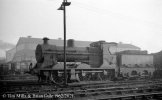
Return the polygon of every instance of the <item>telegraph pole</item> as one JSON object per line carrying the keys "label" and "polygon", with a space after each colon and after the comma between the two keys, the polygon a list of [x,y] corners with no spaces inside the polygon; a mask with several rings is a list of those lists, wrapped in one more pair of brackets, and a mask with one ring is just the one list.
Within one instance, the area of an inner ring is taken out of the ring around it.
{"label": "telegraph pole", "polygon": [[64,31],[64,84],[66,87],[67,83],[67,76],[66,63],[66,6],[68,6],[72,3],[71,2],[67,2],[67,0],[63,0],[62,4],[61,5],[58,9],[59,10],[63,10],[63,17]]}

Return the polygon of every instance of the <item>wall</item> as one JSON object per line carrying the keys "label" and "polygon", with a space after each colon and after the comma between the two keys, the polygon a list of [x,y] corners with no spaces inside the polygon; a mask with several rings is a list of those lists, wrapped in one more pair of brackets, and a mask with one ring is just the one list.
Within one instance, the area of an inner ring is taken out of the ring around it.
{"label": "wall", "polygon": [[16,48],[13,48],[13,49],[6,51],[6,62],[11,62],[13,59],[16,52]]}

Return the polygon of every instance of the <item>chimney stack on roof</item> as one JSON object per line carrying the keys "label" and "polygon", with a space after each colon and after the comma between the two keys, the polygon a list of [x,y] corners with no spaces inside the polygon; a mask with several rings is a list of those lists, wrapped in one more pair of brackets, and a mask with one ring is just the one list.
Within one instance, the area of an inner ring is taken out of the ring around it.
{"label": "chimney stack on roof", "polygon": [[33,36],[28,36],[26,37],[31,38]]}
{"label": "chimney stack on roof", "polygon": [[43,39],[43,44],[48,44],[48,42],[49,38],[45,37]]}
{"label": "chimney stack on roof", "polygon": [[58,40],[62,40],[62,38],[58,38]]}
{"label": "chimney stack on roof", "polygon": [[75,39],[69,39],[67,42],[67,47],[75,47],[74,40]]}

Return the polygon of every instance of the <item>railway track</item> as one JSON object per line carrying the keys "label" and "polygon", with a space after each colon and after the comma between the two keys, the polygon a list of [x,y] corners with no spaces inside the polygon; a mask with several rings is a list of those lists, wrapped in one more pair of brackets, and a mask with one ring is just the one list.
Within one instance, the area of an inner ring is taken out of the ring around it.
{"label": "railway track", "polygon": [[[156,87],[152,85],[148,86],[144,86],[146,87],[140,86],[132,87],[134,86],[127,88],[129,87],[118,87],[100,88],[93,89],[81,90],[58,90],[60,91],[48,89],[40,91],[34,91],[36,92],[30,91],[19,91],[11,93],[6,93],[6,95],[14,96],[17,95],[29,95],[34,98],[38,98],[42,97],[42,99],[45,95],[48,96],[47,95],[51,95],[51,98],[66,98],[66,97],[76,100],[74,99],[79,100],[79,99],[82,100],[92,99],[101,100],[105,100],[121,98],[130,98],[129,100],[133,100],[131,98],[138,97],[143,98],[143,94],[144,96],[144,97],[149,95],[150,97],[152,96],[156,97],[161,98],[162,94],[161,96],[162,91],[162,87]],[[26,97],[28,96],[24,96],[24,98]],[[50,98],[49,96],[47,97],[49,98]],[[142,98],[141,100],[143,100]]]}
{"label": "railway track", "polygon": [[157,84],[162,83],[162,81],[161,80],[158,80],[154,81],[122,81],[114,82],[106,81],[102,82],[98,81],[85,82],[77,83],[69,83],[68,87],[64,88],[58,87],[54,85],[51,83],[52,84],[46,83],[39,83],[36,81],[10,81],[0,82],[5,84],[1,84],[1,90],[5,92],[6,91],[10,91],[15,90],[13,91],[20,90],[18,91],[25,90],[29,90],[27,89],[31,90],[31,88],[36,88],[33,90],[36,90],[38,88],[43,90],[43,89],[47,88],[59,90],[73,89],[77,89],[84,90],[82,89],[102,88],[110,87],[127,86],[131,86],[137,84],[147,85],[148,84]]}
{"label": "railway track", "polygon": [[141,85],[137,86],[127,87],[128,86],[122,87],[121,86],[119,87],[103,88],[90,89],[83,91],[75,92],[75,95],[76,99],[80,99],[78,98],[82,97],[82,99],[90,98],[92,99],[96,98],[95,99],[97,98],[100,99],[104,97],[105,98],[110,98],[114,96],[117,96],[118,94],[118,97],[121,96],[131,95],[139,93],[157,93],[162,92],[162,87],[159,86],[157,87],[153,85],[149,85],[141,86],[143,85],[139,86]]}
{"label": "railway track", "polygon": [[101,97],[89,99],[90,100],[161,100],[162,98],[162,93],[160,92],[156,93],[136,93],[132,94],[120,95],[113,95],[106,97]]}
{"label": "railway track", "polygon": [[[86,83],[80,84],[74,84],[76,85],[71,84],[67,87],[66,88],[53,86],[52,84],[41,84],[36,83],[32,84],[33,83],[27,84],[15,85],[15,87],[13,83],[13,86],[11,90],[4,87],[3,90],[6,89],[1,95],[3,97],[4,95],[10,98],[10,97],[18,95],[18,99],[21,96],[25,98],[28,96],[32,98],[67,98],[79,100],[88,99],[107,100],[123,98],[132,98],[128,100],[130,100],[133,98],[139,97],[144,98],[147,96],[151,96],[155,98],[156,97],[160,98],[161,97],[162,89],[162,81],[158,80],[154,81],[139,81],[133,82],[130,81],[126,82],[122,81],[118,82],[108,82],[110,83],[104,82],[94,82],[87,84]],[[142,94],[142,96],[139,95]]]}

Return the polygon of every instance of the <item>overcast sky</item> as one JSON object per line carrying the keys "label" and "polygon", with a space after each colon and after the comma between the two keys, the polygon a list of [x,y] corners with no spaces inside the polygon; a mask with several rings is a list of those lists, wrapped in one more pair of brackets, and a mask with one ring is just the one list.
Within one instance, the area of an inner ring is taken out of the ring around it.
{"label": "overcast sky", "polygon": [[[94,41],[103,40],[110,42],[117,42],[130,43],[134,45],[138,46],[143,50],[148,50],[150,53],[155,52],[159,52],[162,48],[162,0],[71,0],[71,5],[67,9],[67,37],[68,39],[72,38],[76,40]],[[54,39],[63,38],[63,11],[56,10],[61,6],[62,0],[0,0],[0,40],[11,43],[16,44],[19,38],[20,37],[24,37],[31,36],[36,38],[40,38],[47,37]]]}

